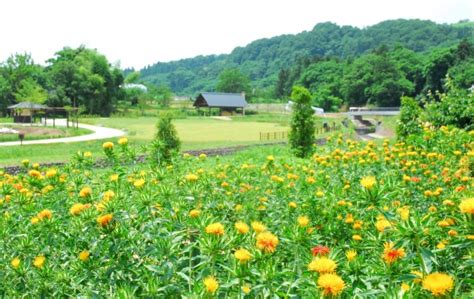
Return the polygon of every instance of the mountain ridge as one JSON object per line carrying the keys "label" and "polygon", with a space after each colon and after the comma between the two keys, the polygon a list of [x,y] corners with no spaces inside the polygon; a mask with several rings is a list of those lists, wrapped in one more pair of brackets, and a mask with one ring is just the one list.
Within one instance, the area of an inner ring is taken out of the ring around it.
{"label": "mountain ridge", "polygon": [[453,24],[439,24],[429,20],[409,19],[396,19],[383,21],[373,25],[362,28],[346,25],[340,25],[330,22],[317,23],[311,30],[293,34],[284,34],[269,38],[258,39],[244,46],[237,47],[227,54],[200,55],[193,57],[167,62],[159,62],[148,66],[140,70],[142,81],[156,85],[168,85],[178,94],[191,95],[203,90],[214,91],[218,75],[226,68],[237,68],[251,78],[253,87],[257,89],[269,88],[275,84],[279,71],[291,65],[298,59],[306,57],[338,57],[344,59],[350,59],[371,51],[382,45],[390,47],[401,45],[416,52],[424,52],[436,47],[447,47],[452,46],[464,38],[473,39],[474,21],[463,21]]}

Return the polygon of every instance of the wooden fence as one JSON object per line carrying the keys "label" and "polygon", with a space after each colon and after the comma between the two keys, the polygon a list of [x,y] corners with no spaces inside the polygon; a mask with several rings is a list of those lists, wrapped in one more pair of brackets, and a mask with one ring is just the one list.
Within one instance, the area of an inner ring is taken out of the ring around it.
{"label": "wooden fence", "polygon": [[[289,132],[287,131],[274,131],[272,132],[261,132],[259,133],[259,137],[260,141],[278,141],[287,140]],[[341,129],[341,125],[339,125],[333,124],[332,126],[328,125],[318,126],[315,127],[315,136],[325,133],[330,132],[338,131]]]}
{"label": "wooden fence", "polygon": [[281,140],[285,140],[288,139],[288,131],[278,131],[276,132],[260,132],[260,141]]}

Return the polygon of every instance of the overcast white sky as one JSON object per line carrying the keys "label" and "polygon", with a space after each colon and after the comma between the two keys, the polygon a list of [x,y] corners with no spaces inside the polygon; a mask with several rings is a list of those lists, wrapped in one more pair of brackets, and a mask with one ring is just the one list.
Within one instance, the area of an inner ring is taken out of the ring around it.
{"label": "overcast white sky", "polygon": [[17,52],[30,52],[37,63],[42,63],[56,52],[65,46],[76,47],[83,44],[106,55],[111,62],[120,61],[122,67],[133,67],[138,68],[160,61],[169,61],[199,55],[229,53],[235,46],[244,46],[254,40],[261,38],[310,30],[317,22],[331,21],[341,25],[368,26],[387,19],[406,18],[430,19],[439,23],[452,23],[464,19],[474,20],[474,0],[393,0],[389,1],[379,0],[372,1],[368,0],[290,0],[286,1],[274,0],[136,0],[132,1],[118,0],[0,0],[0,61]]}

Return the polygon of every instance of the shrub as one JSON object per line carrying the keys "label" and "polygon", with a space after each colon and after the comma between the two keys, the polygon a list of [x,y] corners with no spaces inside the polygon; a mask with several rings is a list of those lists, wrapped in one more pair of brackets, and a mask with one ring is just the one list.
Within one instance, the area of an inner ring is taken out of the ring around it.
{"label": "shrub", "polygon": [[437,94],[439,101],[437,101],[435,97],[431,95],[428,96],[428,103],[426,106],[426,120],[433,124],[434,126],[439,127],[445,125],[451,125],[463,129],[469,130],[474,129],[474,99],[473,92],[457,88],[456,89],[452,82],[448,77],[446,85],[447,92],[445,93]]}
{"label": "shrub", "polygon": [[422,111],[416,100],[410,97],[401,97],[401,105],[400,118],[398,121],[397,128],[396,128],[398,139],[404,139],[410,135],[414,134],[418,134],[422,132],[422,128],[420,118]]}
{"label": "shrub", "polygon": [[307,157],[312,151],[312,147],[314,142],[315,124],[313,117],[314,112],[311,107],[311,94],[306,88],[299,86],[295,86],[292,91],[291,98],[294,102],[293,113],[291,123],[291,129],[289,137],[290,146],[297,157]]}
{"label": "shrub", "polygon": [[165,113],[161,115],[157,124],[157,128],[158,130],[154,140],[153,141],[151,147],[150,160],[155,164],[161,165],[165,163],[169,163],[175,153],[179,152],[181,143],[177,135],[177,132],[172,122],[170,115]]}

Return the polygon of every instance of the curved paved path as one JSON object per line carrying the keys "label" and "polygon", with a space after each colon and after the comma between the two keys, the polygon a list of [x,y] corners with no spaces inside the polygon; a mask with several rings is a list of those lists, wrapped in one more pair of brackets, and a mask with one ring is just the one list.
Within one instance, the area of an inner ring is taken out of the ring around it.
{"label": "curved paved path", "polygon": [[[104,139],[118,137],[123,136],[127,133],[121,130],[110,128],[84,124],[79,123],[79,128],[87,129],[93,131],[93,133],[84,135],[71,137],[57,138],[34,140],[24,141],[23,145],[43,144],[66,143],[87,141]],[[14,146],[22,144],[18,141],[14,141],[10,142],[0,142],[0,146]],[[66,127],[66,119],[56,119],[55,126]],[[50,122],[48,121],[47,125],[52,125],[52,121]]]}

